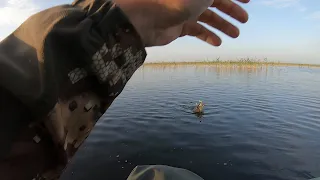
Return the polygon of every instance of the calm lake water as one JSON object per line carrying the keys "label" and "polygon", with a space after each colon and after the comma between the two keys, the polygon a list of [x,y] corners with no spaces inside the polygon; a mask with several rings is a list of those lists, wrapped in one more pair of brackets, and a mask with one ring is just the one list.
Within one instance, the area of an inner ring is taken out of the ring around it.
{"label": "calm lake water", "polygon": [[[320,68],[279,67],[259,68],[244,68],[207,66],[155,67],[146,66],[139,69],[129,82],[124,90],[101,119],[83,146],[78,152],[68,168],[62,179],[74,180],[118,180],[125,179],[136,165],[161,164],[185,168],[194,172],[207,180],[302,180],[320,176]],[[205,104],[205,113],[201,118],[192,114],[192,109],[198,100],[203,100]]]}

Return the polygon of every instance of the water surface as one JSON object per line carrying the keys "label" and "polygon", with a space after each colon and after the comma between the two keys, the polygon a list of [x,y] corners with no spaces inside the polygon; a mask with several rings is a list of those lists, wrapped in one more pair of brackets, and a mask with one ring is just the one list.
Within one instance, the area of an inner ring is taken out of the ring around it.
{"label": "water surface", "polygon": [[[241,67],[193,66],[172,67],[164,66],[145,66],[137,71],[124,90],[101,119],[83,146],[78,152],[68,168],[62,179],[90,180],[125,179],[136,165],[155,164],[162,164],[189,169],[207,180],[298,180],[308,179],[320,175],[320,68],[281,67],[255,68]],[[198,100],[203,100],[205,104],[205,114],[199,118],[190,112]]]}

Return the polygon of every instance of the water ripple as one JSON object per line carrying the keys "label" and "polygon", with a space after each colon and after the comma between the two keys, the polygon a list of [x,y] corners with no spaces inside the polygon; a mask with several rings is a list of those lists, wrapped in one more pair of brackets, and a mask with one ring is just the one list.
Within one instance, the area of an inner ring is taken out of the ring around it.
{"label": "water ripple", "polygon": [[[105,179],[109,178],[118,179],[125,179],[136,164],[164,164],[186,168],[200,175],[205,179],[286,180],[303,180],[316,176],[320,169],[320,98],[319,94],[320,84],[320,71],[316,69],[303,70],[298,68],[276,67],[251,69],[232,67],[201,66],[201,67],[174,68],[166,67],[144,67],[137,71],[124,90],[99,122],[87,140],[81,148],[62,179]],[[197,116],[191,113],[197,100],[202,100],[206,104],[204,116]],[[86,165],[86,171],[82,170]]]}

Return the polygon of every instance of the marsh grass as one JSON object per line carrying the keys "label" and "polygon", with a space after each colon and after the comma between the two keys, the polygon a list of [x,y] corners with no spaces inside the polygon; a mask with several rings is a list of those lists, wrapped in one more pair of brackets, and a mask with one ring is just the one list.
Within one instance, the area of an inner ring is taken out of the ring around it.
{"label": "marsh grass", "polygon": [[306,67],[310,68],[311,67],[320,67],[320,65],[314,64],[305,64],[291,63],[271,62],[266,59],[268,58],[262,59],[264,60],[248,58],[243,58],[236,61],[221,61],[220,58],[216,58],[218,59],[212,60],[197,61],[189,62],[185,61],[175,62],[148,62],[143,65],[146,66],[180,66],[189,65],[193,66],[198,65],[204,65],[209,66],[207,65],[222,66],[240,66],[251,67],[272,66],[291,66]]}

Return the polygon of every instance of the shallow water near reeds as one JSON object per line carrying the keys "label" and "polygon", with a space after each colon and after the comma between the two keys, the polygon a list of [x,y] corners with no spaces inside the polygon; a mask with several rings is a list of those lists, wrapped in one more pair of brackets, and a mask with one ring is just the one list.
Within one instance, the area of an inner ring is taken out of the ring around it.
{"label": "shallow water near reeds", "polygon": [[[302,180],[320,176],[320,68],[279,67],[219,66],[151,66],[142,66],[134,75],[124,90],[100,120],[91,134],[73,159],[62,178],[67,180],[104,180],[108,179],[117,180],[125,179],[136,165],[161,164],[185,168],[194,172],[207,180]],[[192,113],[192,109],[198,100],[202,100],[206,104],[203,116],[199,117]]]}

